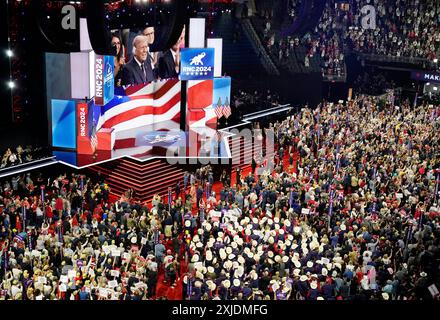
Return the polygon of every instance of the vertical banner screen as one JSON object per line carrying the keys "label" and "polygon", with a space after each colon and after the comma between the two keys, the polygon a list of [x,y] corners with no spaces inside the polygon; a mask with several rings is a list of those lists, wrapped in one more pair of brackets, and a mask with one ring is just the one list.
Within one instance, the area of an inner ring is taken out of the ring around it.
{"label": "vertical banner screen", "polygon": [[110,56],[96,55],[95,58],[95,62],[94,66],[95,70],[95,104],[102,106],[106,104],[113,99],[114,95],[114,57]]}

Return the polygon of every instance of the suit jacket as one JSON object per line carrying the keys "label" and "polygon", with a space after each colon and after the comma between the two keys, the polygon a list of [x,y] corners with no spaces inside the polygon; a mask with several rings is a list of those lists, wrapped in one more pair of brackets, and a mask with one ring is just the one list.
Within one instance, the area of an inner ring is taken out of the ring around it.
{"label": "suit jacket", "polygon": [[173,55],[170,49],[165,52],[159,59],[159,75],[161,79],[177,78],[178,77],[178,73],[176,72],[175,67],[176,67]]}
{"label": "suit jacket", "polygon": [[146,83],[154,81],[156,78],[150,62],[150,57],[144,62],[144,66],[146,77],[143,75],[142,71],[137,62],[133,57],[128,63],[124,65],[121,76],[122,80],[122,85],[134,85]]}

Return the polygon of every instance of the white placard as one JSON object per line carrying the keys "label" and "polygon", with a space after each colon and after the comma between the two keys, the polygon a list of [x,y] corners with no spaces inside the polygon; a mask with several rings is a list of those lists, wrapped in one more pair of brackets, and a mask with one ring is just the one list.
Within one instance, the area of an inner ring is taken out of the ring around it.
{"label": "white placard", "polygon": [[111,273],[110,271],[111,276],[118,277],[120,273],[118,270],[111,270]]}
{"label": "white placard", "polygon": [[428,289],[430,292],[432,296],[433,297],[437,297],[435,296],[439,295],[439,291],[435,284],[432,284],[432,285],[428,287]]}
{"label": "white placard", "polygon": [[111,250],[111,255],[114,257],[121,256],[121,252],[118,250],[113,250],[112,252]]}
{"label": "white placard", "polygon": [[397,199],[399,199],[403,198],[403,194],[401,193],[397,193],[396,196]]}
{"label": "white placard", "polygon": [[61,275],[60,280],[60,282],[65,283],[69,282],[68,281],[68,276],[64,275]]}
{"label": "white placard", "polygon": [[103,288],[100,288],[99,291],[99,296],[104,297],[106,298],[107,296],[107,289]]}
{"label": "white placard", "polygon": [[125,260],[129,260],[131,257],[130,253],[125,253],[124,252],[123,257]]}
{"label": "white placard", "polygon": [[141,244],[144,245],[147,243],[147,238],[144,238],[144,236],[141,240]]}
{"label": "white placard", "polygon": [[39,284],[40,283],[45,284],[47,283],[47,281],[46,277],[41,277],[41,275],[38,279]]}
{"label": "white placard", "polygon": [[110,281],[108,282],[108,286],[111,288],[117,287],[118,286],[118,282],[115,280]]}
{"label": "white placard", "polygon": [[325,264],[325,265],[330,263],[330,260],[327,258],[321,258],[322,263]]}
{"label": "white placard", "polygon": [[72,278],[76,277],[76,271],[74,270],[69,270],[68,273],[68,278]]}
{"label": "white placard", "polygon": [[95,276],[95,273],[93,269],[90,269],[89,272],[88,272],[91,277]]}
{"label": "white placard", "polygon": [[221,213],[220,211],[216,211],[212,210],[208,213],[213,217],[217,217],[219,218],[221,217]]}
{"label": "white placard", "polygon": [[302,208],[301,213],[304,214],[309,214],[310,213],[310,209],[306,208]]}

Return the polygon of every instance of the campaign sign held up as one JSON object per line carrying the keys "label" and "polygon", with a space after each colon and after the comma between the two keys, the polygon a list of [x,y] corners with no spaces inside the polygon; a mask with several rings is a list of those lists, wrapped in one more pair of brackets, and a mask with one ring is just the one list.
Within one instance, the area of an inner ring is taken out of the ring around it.
{"label": "campaign sign held up", "polygon": [[95,58],[95,105],[103,106],[113,99],[114,95],[114,57],[110,56],[96,55]]}
{"label": "campaign sign held up", "polygon": [[214,78],[214,58],[215,48],[185,48],[181,50],[181,61],[180,80],[205,80]]}

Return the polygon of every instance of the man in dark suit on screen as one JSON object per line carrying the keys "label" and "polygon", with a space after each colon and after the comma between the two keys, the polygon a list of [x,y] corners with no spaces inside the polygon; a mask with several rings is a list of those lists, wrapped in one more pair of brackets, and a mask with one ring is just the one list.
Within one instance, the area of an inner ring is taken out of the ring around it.
{"label": "man in dark suit on screen", "polygon": [[122,85],[134,85],[146,83],[156,80],[155,73],[151,62],[151,58],[148,50],[149,42],[148,37],[141,35],[135,37],[133,41],[134,55],[130,61],[124,65],[122,72]]}
{"label": "man in dark suit on screen", "polygon": [[170,49],[163,53],[163,54],[159,59],[159,75],[161,79],[177,78],[179,73],[180,63],[180,54],[179,41]]}

